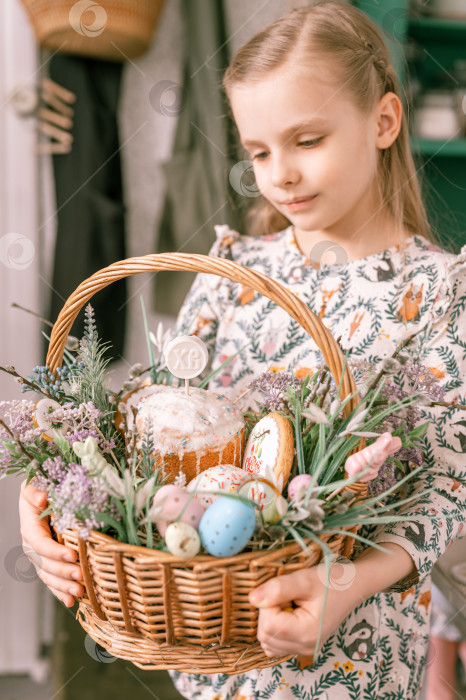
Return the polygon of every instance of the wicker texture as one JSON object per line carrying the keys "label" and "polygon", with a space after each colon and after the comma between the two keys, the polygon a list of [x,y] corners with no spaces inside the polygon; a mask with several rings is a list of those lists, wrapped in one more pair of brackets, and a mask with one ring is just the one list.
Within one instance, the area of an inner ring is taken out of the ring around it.
{"label": "wicker texture", "polygon": [[[237,673],[278,663],[265,656],[256,638],[258,611],[248,603],[248,592],[273,577],[317,564],[321,556],[321,548],[314,543],[310,544],[307,555],[296,542],[268,552],[249,552],[222,559],[209,556],[197,556],[194,560],[184,561],[166,553],[120,543],[101,533],[92,533],[91,538],[84,543],[73,530],[64,532],[64,543],[78,552],[85,579],[92,577],[91,595],[81,598],[78,619],[91,637],[114,655],[128,660],[145,669],[173,669],[191,672],[215,673]],[[340,553],[344,537],[325,538],[332,552]]]}
{"label": "wicker texture", "polygon": [[143,54],[149,47],[163,4],[163,0],[108,0],[104,2],[86,2],[74,0],[22,0],[31,20],[38,43],[41,47],[55,51],[91,57],[104,60],[123,61],[127,58],[135,58]]}
{"label": "wicker texture", "polygon": [[[74,530],[67,530],[58,539],[78,552],[86,591],[80,602],[78,619],[89,635],[111,653],[145,669],[175,669],[183,671],[210,673],[236,673],[269,666],[292,657],[272,660],[265,656],[256,638],[258,610],[249,604],[247,593],[270,578],[317,564],[322,556],[321,547],[309,542],[306,554],[295,541],[272,551],[242,553],[230,558],[218,558],[201,554],[190,560],[181,560],[168,553],[122,543],[94,530],[84,542]],[[344,358],[338,345],[319,317],[291,292],[263,274],[228,260],[200,255],[168,253],[123,260],[99,271],[83,282],[67,300],[53,328],[46,362],[54,372],[61,363],[67,338],[73,323],[80,310],[96,292],[123,277],[157,270],[189,270],[223,276],[257,291],[284,308],[310,335],[322,352],[337,385],[340,381]],[[347,536],[321,537],[335,553],[351,554],[353,543],[350,530]],[[341,391],[342,399],[357,390],[354,379],[346,366]],[[345,407],[346,415],[360,403],[357,394]],[[363,496],[367,490],[366,484],[354,484],[349,488]],[[366,446],[362,437],[357,450]]]}

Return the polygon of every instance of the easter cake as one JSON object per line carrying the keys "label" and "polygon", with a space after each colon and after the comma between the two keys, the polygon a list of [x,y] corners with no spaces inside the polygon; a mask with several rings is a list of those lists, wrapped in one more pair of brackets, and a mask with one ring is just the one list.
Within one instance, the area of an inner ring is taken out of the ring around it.
{"label": "easter cake", "polygon": [[136,419],[136,425],[140,444],[145,437],[151,436],[155,450],[155,468],[160,468],[167,481],[173,481],[180,472],[184,473],[188,482],[202,471],[221,464],[229,464],[237,467],[241,467],[245,433],[245,423],[241,412],[226,396],[192,386],[188,395],[183,387],[170,389],[147,396],[139,401]]}

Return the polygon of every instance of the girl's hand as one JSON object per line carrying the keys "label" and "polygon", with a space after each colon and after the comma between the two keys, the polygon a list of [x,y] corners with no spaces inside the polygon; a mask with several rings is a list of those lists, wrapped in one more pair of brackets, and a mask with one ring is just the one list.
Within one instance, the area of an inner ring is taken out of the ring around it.
{"label": "girl's hand", "polygon": [[[298,571],[271,579],[250,593],[249,598],[250,602],[260,609],[257,636],[266,655],[272,657],[292,654],[309,657],[314,655],[324,600],[326,575],[324,566],[320,565]],[[340,625],[347,616],[361,601],[354,584],[355,574],[355,565],[348,561],[343,563],[335,562],[331,567],[331,574],[320,644],[322,645]],[[336,573],[335,567],[346,567],[346,571]],[[290,611],[292,601],[298,607]],[[332,587],[332,577],[337,584]]]}
{"label": "girl's hand", "polygon": [[[259,608],[258,638],[267,656],[297,655],[307,657],[314,655],[325,594],[326,568],[323,564],[271,579],[250,593],[249,602]],[[331,563],[329,584],[320,642],[321,646],[356,607],[375,594],[416,573],[412,558],[403,547],[393,542],[379,542],[387,551],[382,551],[369,547],[354,561],[347,560]],[[293,602],[297,607],[289,612]]]}
{"label": "girl's hand", "polygon": [[53,541],[47,518],[40,519],[40,515],[47,505],[47,493],[39,490],[31,483],[26,486],[25,480],[21,486],[19,505],[23,549],[26,555],[35,566],[38,577],[43,581],[56,597],[70,608],[74,603],[74,596],[82,596],[85,590],[78,580],[82,581],[82,572],[79,566],[67,562],[75,562],[77,558],[76,552],[72,549]]}

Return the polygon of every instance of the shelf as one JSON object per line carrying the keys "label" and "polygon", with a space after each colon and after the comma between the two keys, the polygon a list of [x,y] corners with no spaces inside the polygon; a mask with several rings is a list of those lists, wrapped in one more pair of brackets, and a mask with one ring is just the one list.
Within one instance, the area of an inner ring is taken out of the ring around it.
{"label": "shelf", "polygon": [[463,19],[449,19],[439,18],[423,17],[421,18],[413,18],[409,19],[409,34],[418,39],[433,39],[439,41],[465,40],[466,36],[466,17]]}
{"label": "shelf", "polygon": [[413,153],[429,156],[450,157],[466,157],[466,138],[462,139],[454,139],[450,141],[435,141],[423,139],[419,139],[411,138],[411,146]]}

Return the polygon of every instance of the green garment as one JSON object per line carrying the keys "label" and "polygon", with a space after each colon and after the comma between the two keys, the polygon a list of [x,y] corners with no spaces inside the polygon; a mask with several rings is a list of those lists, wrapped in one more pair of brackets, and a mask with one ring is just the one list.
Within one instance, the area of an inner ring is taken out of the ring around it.
{"label": "green garment", "polygon": [[[244,230],[243,216],[233,198],[237,195],[228,183],[229,171],[238,160],[235,129],[221,84],[222,76],[229,61],[227,37],[222,3],[217,0],[203,0],[202,13],[196,0],[183,0],[183,13],[186,23],[187,49],[182,103],[178,107],[179,114],[172,159],[164,164],[166,180],[166,195],[157,237],[156,252],[175,252],[207,254],[215,238],[213,225],[223,223]],[[194,273],[164,272],[155,275],[155,311],[176,315],[194,278]]]}

